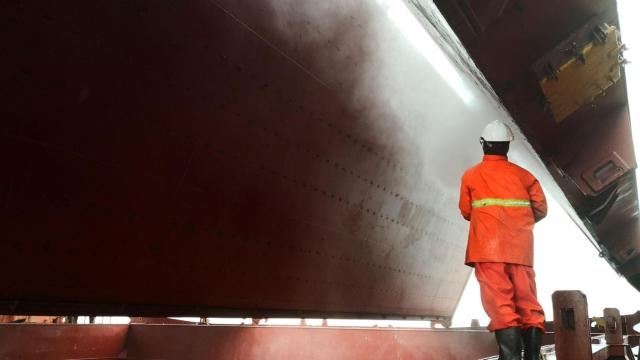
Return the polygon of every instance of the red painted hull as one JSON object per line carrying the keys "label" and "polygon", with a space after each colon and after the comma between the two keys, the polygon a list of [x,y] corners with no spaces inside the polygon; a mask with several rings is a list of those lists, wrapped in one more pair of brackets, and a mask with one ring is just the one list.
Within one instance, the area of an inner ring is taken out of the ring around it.
{"label": "red painted hull", "polygon": [[[0,271],[12,277],[0,289],[0,314],[194,315],[423,317],[447,320],[453,313],[470,272],[463,264],[467,226],[456,210],[460,174],[481,158],[477,135],[485,124],[497,118],[510,122],[509,117],[447,27],[435,29],[431,21],[443,23],[434,6],[420,10],[412,3],[355,0],[320,3],[313,1],[203,1],[178,2],[141,0],[129,2],[97,1],[68,1],[60,4],[29,1],[3,5],[7,18],[0,39],[8,50],[0,86],[2,109],[8,114],[0,124],[0,227],[2,234]],[[555,193],[558,188],[518,131],[510,156],[533,173]]]}

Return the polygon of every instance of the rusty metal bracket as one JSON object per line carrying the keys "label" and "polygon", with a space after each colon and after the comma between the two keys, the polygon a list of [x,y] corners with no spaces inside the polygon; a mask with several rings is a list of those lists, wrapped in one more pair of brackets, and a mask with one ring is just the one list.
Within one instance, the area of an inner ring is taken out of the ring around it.
{"label": "rusty metal bracket", "polygon": [[591,360],[590,327],[590,321],[588,316],[586,295],[579,291],[556,291],[552,296],[553,303],[555,342],[556,355],[558,360]]}

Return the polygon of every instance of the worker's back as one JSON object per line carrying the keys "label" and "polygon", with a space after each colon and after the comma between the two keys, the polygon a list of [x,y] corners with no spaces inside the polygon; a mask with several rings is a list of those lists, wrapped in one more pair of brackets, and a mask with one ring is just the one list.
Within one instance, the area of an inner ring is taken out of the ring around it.
{"label": "worker's back", "polygon": [[494,155],[485,155],[481,163],[471,168],[463,174],[459,206],[463,216],[471,222],[465,263],[472,265],[477,262],[497,262],[519,264],[533,266],[533,228],[536,221],[542,219],[546,214],[547,208],[545,198],[538,181],[526,170],[508,161],[506,156]]}
{"label": "worker's back", "polygon": [[484,157],[482,162],[466,171],[462,178],[459,207],[463,217],[471,222],[465,264],[476,267],[474,272],[479,284],[483,307],[491,320],[487,328],[495,333],[501,360],[521,360],[524,346],[524,359],[539,359],[545,320],[544,311],[537,299],[535,277],[533,266],[533,229],[535,222],[546,216],[547,206],[542,188],[533,175],[516,165],[508,162],[506,155],[514,138],[512,131],[507,125],[497,120],[487,124],[480,138]]}

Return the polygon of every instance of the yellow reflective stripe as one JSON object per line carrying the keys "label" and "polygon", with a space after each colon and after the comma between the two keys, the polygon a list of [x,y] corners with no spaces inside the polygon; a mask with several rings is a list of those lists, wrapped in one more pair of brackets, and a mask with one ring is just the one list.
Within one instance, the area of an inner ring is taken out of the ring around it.
{"label": "yellow reflective stripe", "polygon": [[489,206],[517,207],[529,207],[531,203],[527,200],[519,199],[505,199],[491,198],[482,199],[478,200],[472,202],[472,207],[475,208]]}

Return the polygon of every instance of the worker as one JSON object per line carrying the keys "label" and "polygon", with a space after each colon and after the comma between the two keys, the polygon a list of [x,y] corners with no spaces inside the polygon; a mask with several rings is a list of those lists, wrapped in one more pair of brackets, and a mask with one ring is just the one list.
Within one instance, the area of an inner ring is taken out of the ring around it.
{"label": "worker", "polygon": [[535,277],[533,266],[533,225],[547,215],[546,199],[540,184],[534,176],[526,170],[508,161],[507,154],[513,134],[510,128],[501,122],[496,120],[487,125],[482,134],[480,141],[484,154],[482,162],[467,170],[462,177],[459,204],[460,213],[470,224],[465,264],[475,268],[475,274],[480,286],[482,305],[491,320],[488,329],[494,332],[499,348],[500,360],[522,359],[522,344],[524,344],[524,360],[539,360],[545,318],[544,312],[537,299]]}

